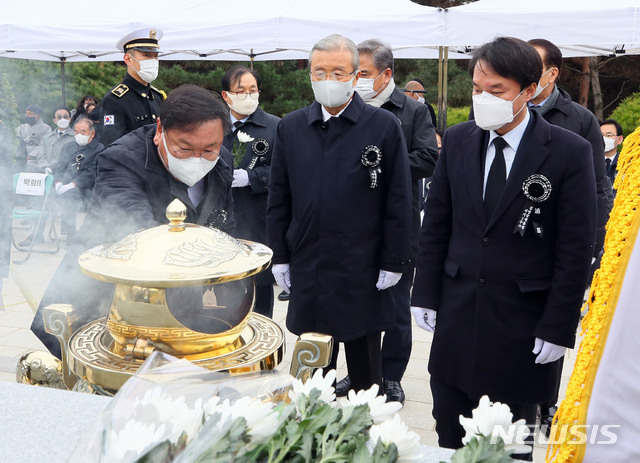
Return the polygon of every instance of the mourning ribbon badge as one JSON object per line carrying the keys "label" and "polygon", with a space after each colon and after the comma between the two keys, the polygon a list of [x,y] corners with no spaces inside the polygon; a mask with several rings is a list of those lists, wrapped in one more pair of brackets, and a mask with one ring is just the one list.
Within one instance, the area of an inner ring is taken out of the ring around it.
{"label": "mourning ribbon badge", "polygon": [[269,150],[270,145],[266,139],[262,138],[257,138],[259,139],[254,140],[251,147],[253,153],[253,157],[249,165],[248,164],[248,169],[253,169],[259,159],[265,156]]}
{"label": "mourning ribbon badge", "polygon": [[74,166],[78,169],[79,171],[82,160],[86,157],[85,156],[83,153],[78,153],[75,158],[75,162],[71,165]]}
{"label": "mourning ribbon badge", "polygon": [[377,188],[379,181],[379,177],[382,172],[380,165],[382,158],[382,152],[380,148],[374,145],[369,145],[362,151],[361,160],[362,164],[368,169],[370,177],[370,188],[373,189]]}
{"label": "mourning ribbon badge", "polygon": [[524,194],[527,199],[522,212],[512,233],[518,233],[523,237],[530,220],[532,223],[534,232],[537,237],[543,238],[543,228],[539,221],[541,214],[541,204],[549,198],[552,190],[551,182],[543,175],[539,174],[533,174],[526,179],[523,183],[522,188]]}

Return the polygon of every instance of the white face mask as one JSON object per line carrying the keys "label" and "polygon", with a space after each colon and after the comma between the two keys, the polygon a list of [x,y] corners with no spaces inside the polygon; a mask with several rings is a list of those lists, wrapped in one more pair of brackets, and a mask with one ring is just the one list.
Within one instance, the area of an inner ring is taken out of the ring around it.
{"label": "white face mask", "polygon": [[384,73],[380,73],[376,78],[360,78],[356,84],[353,90],[357,91],[361,98],[366,101],[374,98],[378,92],[374,90],[374,82]]}
{"label": "white face mask", "polygon": [[259,104],[259,99],[254,100],[251,95],[246,95],[244,100],[238,99],[239,95],[229,92],[225,92],[228,98],[231,100],[230,109],[241,115],[248,116],[255,112]]}
{"label": "white face mask", "polygon": [[56,121],[56,125],[58,126],[60,130],[64,130],[68,127],[70,123],[69,119],[65,119],[63,118]]}
{"label": "white face mask", "polygon": [[418,96],[418,97],[417,101],[421,104],[425,104],[425,98],[421,96]]}
{"label": "white face mask", "polygon": [[177,179],[190,187],[194,185],[212,170],[215,166],[219,158],[212,161],[207,160],[201,157],[192,157],[185,159],[179,159],[173,156],[168,149],[163,131],[161,136],[167,159],[167,167],[170,173]]}
{"label": "white face mask", "polygon": [[[540,81],[539,81],[534,94],[532,98],[533,99],[537,98],[548,86],[551,82],[547,82],[547,83],[543,88],[540,84]],[[541,76],[541,78],[554,69],[555,68],[550,68],[548,71],[544,72]]]}
{"label": "white face mask", "polygon": [[500,98],[484,91],[480,94],[472,95],[475,124],[483,130],[496,130],[511,122],[522,110],[527,105],[523,104],[517,114],[513,114],[513,102],[522,94],[524,88],[513,101],[511,101]]}
{"label": "white face mask", "polygon": [[80,146],[86,146],[89,142],[89,140],[90,136],[78,133],[75,136],[76,143]]}
{"label": "white face mask", "polygon": [[159,69],[159,61],[156,59],[149,59],[140,61],[130,55],[132,59],[139,63],[140,69],[136,71],[140,78],[149,83],[153,82],[157,77]]}
{"label": "white face mask", "polygon": [[615,139],[614,139],[607,137],[603,137],[604,143],[604,152],[608,152],[616,148],[615,143]]}
{"label": "white face mask", "polygon": [[350,80],[345,82],[341,81],[328,80],[318,81],[311,81],[312,87],[316,101],[327,108],[333,108],[338,107],[346,103],[350,99],[354,92],[353,83],[354,76]]}

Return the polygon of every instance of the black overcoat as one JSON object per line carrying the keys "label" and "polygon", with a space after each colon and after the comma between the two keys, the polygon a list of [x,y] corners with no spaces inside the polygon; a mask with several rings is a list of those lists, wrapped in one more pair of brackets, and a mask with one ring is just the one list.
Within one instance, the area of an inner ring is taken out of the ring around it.
{"label": "black overcoat", "polygon": [[[266,243],[266,225],[267,189],[270,176],[270,166],[276,135],[276,129],[280,118],[265,112],[258,107],[239,130],[254,138],[254,142],[245,144],[245,154],[236,168],[247,170],[250,184],[245,187],[237,187],[232,189],[234,204],[234,215],[236,222],[236,237]],[[235,132],[231,132],[224,137],[224,146],[231,152],[236,136]]]}
{"label": "black overcoat", "polygon": [[74,141],[66,144],[63,148],[57,161],[52,166],[55,182],[62,182],[63,184],[74,183],[81,193],[83,198],[88,200],[95,183],[96,171],[96,163],[98,154],[104,149],[104,146],[94,138],[87,146],[80,146]]}
{"label": "black overcoat", "polygon": [[81,253],[96,245],[114,242],[135,231],[168,223],[165,212],[168,205],[176,198],[183,202],[187,208],[186,222],[218,228],[228,233],[233,232],[234,226],[231,186],[232,177],[231,168],[225,160],[230,154],[224,150],[215,166],[205,177],[205,194],[196,208],[188,197],[187,185],[174,178],[163,165],[153,140],[156,130],[156,125],[150,125],[133,131],[103,150],[98,156],[96,181],[85,220],[48,287],[43,297],[31,328],[55,356],[61,354],[57,340],[43,330],[42,308],[54,303],[65,303],[72,304],[79,319],[84,323],[106,316],[108,312],[113,288],[112,284],[94,280],[81,273],[77,260]]}
{"label": "black overcoat", "polygon": [[[323,123],[321,107],[317,102],[287,115],[279,124],[272,162],[267,214],[267,242],[274,252],[273,264],[289,263],[291,271],[291,295],[286,326],[294,333],[315,331],[332,335],[338,341],[346,341],[384,330],[394,325],[395,315],[388,291],[378,291],[375,287],[380,269],[401,273],[405,268],[409,254],[411,199],[410,178],[405,140],[396,117],[384,110],[366,105],[356,93],[348,106],[340,116]],[[377,186],[371,189],[369,168],[363,165],[362,156],[367,147],[376,147],[381,150],[380,172]]]}
{"label": "black overcoat", "polygon": [[[534,111],[521,141],[503,192],[492,217],[486,218],[483,205],[483,163],[489,136],[473,122],[459,124],[447,130],[439,160],[433,178],[420,239],[417,269],[411,305],[437,309],[436,327],[428,367],[432,376],[477,398],[486,393],[494,401],[517,403],[541,403],[551,399],[554,394],[560,361],[542,365],[534,363],[536,355],[532,353],[535,337],[563,346],[573,347],[587,277],[589,270],[596,225],[595,183],[590,144],[577,135],[548,123]],[[530,222],[523,236],[513,231],[526,203],[521,185],[533,174],[543,174],[551,183],[551,197],[539,204],[540,214],[536,220],[543,228],[543,237],[537,237]]]}

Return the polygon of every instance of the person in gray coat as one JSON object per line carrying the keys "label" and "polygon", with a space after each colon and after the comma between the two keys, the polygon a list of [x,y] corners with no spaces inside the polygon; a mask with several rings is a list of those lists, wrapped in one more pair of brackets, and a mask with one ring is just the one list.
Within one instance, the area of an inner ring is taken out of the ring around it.
{"label": "person in gray coat", "polygon": [[44,138],[52,132],[51,128],[41,119],[42,109],[38,104],[31,104],[26,108],[25,115],[25,123],[17,127],[16,134],[25,144],[27,148],[27,156],[26,171],[31,172],[44,172],[49,166],[42,145]]}

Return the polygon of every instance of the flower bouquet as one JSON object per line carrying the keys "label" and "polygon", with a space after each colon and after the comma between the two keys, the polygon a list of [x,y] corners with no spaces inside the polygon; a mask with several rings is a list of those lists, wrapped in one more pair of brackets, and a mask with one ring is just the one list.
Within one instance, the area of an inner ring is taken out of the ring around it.
{"label": "flower bouquet", "polygon": [[234,168],[237,168],[240,164],[246,153],[246,144],[254,141],[254,138],[242,131],[238,129],[237,131],[236,138],[233,143],[232,148],[232,152],[233,158]]}
{"label": "flower bouquet", "polygon": [[410,431],[396,413],[402,406],[398,403],[385,403],[385,396],[377,396],[377,385],[366,391],[350,392],[348,397],[336,403],[334,390],[335,370],[323,377],[320,370],[304,384],[287,374],[275,372],[250,373],[239,375],[212,372],[165,354],[154,353],[116,395],[97,425],[77,446],[70,461],[116,463],[213,462],[372,462],[417,461],[420,457],[418,435]]}

